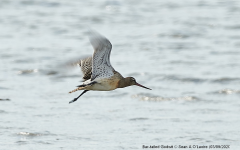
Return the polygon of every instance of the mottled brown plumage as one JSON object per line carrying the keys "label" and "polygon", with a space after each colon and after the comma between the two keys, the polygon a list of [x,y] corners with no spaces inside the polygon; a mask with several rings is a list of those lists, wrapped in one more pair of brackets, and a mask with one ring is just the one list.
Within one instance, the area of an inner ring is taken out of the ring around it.
{"label": "mottled brown plumage", "polygon": [[83,73],[83,77],[84,81],[89,80],[91,78],[92,72],[92,57],[87,57],[89,58],[86,58],[80,61],[79,65],[81,69],[81,70]]}

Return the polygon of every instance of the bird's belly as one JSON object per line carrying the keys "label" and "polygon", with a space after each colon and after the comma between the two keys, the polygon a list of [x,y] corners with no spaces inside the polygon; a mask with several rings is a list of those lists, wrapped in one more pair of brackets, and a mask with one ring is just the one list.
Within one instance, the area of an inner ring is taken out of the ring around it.
{"label": "bird's belly", "polygon": [[109,91],[113,90],[117,88],[118,82],[117,80],[113,81],[115,80],[103,80],[101,81],[97,81],[99,82],[95,84],[90,87],[89,86],[89,90],[102,91]]}

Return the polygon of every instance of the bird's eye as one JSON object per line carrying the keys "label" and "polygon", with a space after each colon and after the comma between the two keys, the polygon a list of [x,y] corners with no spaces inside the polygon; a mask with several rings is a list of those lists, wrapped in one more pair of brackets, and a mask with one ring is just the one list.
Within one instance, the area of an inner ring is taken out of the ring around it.
{"label": "bird's eye", "polygon": [[133,81],[135,81],[135,79],[133,78],[130,79]]}

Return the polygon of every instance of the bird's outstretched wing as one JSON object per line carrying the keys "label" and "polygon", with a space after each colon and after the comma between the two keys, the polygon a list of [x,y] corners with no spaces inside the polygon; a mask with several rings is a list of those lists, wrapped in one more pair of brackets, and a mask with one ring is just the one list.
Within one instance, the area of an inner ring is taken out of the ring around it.
{"label": "bird's outstretched wing", "polygon": [[111,66],[110,59],[110,55],[112,47],[112,45],[109,40],[95,31],[91,30],[90,33],[89,39],[94,49],[94,53],[92,57],[92,72],[91,81],[92,81],[97,78],[106,78],[110,77],[114,75],[113,70],[114,72],[114,68]]}
{"label": "bird's outstretched wing", "polygon": [[91,79],[92,69],[92,56],[87,55],[89,56],[84,56],[76,58],[72,58],[71,60],[64,64],[65,68],[70,68],[74,67],[79,66],[83,74],[83,77],[84,81]]}
{"label": "bird's outstretched wing", "polygon": [[79,63],[79,65],[83,74],[83,77],[84,81],[91,79],[92,71],[92,57],[88,57],[84,59],[82,59]]}

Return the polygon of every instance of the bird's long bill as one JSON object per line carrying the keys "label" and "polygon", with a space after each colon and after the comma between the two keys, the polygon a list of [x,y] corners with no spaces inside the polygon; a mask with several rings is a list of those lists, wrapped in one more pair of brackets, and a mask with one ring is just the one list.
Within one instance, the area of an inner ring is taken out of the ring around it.
{"label": "bird's long bill", "polygon": [[145,88],[151,90],[153,89],[151,89],[146,87],[138,83],[134,84],[143,88]]}

